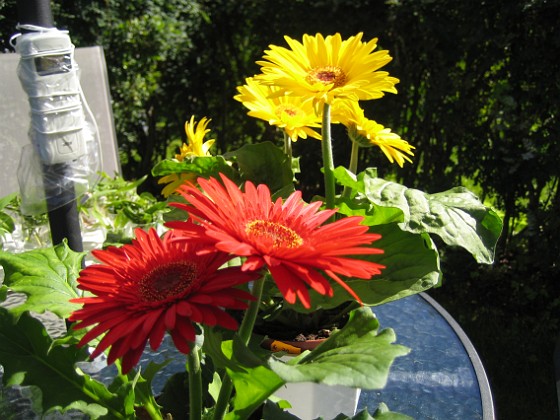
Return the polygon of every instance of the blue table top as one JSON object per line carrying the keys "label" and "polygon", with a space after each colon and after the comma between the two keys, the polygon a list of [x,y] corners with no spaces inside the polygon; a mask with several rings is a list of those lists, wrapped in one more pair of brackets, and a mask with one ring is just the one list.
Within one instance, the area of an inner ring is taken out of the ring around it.
{"label": "blue table top", "polygon": [[397,336],[397,342],[412,349],[411,354],[396,359],[391,369],[386,387],[379,391],[362,391],[357,409],[368,407],[371,413],[382,401],[393,411],[406,414],[418,420],[427,419],[465,419],[494,419],[491,393],[482,365],[474,348],[462,330],[443,308],[427,295],[420,294],[372,308],[380,323],[381,328],[393,328]]}

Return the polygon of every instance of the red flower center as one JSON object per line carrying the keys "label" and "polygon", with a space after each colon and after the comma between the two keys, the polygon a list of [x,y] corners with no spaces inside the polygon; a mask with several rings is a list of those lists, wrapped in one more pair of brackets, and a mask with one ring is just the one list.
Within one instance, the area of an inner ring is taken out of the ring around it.
{"label": "red flower center", "polygon": [[272,245],[274,249],[285,248],[297,248],[303,244],[303,239],[292,229],[281,224],[275,222],[260,220],[254,220],[247,223],[245,227],[245,232],[250,236],[257,239],[268,239],[272,241]]}
{"label": "red flower center", "polygon": [[311,83],[319,82],[325,85],[334,84],[334,88],[342,86],[346,83],[346,76],[344,72],[339,67],[331,66],[326,66],[322,67],[311,69],[308,74],[307,81]]}
{"label": "red flower center", "polygon": [[139,289],[140,295],[143,301],[148,302],[160,301],[181,294],[194,285],[198,276],[198,272],[196,264],[189,262],[174,262],[157,266],[146,274],[139,282]]}

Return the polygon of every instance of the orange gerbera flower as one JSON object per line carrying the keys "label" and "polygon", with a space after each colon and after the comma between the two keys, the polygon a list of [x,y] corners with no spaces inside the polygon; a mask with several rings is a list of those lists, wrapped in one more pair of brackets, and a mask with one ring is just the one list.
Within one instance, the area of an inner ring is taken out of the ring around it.
{"label": "orange gerbera flower", "polygon": [[73,328],[80,329],[95,325],[80,341],[80,347],[106,332],[91,357],[95,358],[110,346],[108,357],[109,365],[122,356],[122,372],[126,373],[137,364],[147,342],[154,351],[159,347],[167,330],[170,334],[178,350],[186,354],[190,353],[190,346],[195,340],[195,323],[235,330],[238,324],[224,309],[245,309],[252,295],[234,287],[252,280],[256,277],[250,272],[243,273],[238,267],[218,269],[231,258],[228,254],[217,251],[198,255],[201,245],[193,240],[175,241],[180,234],[169,230],[161,240],[154,229],[147,232],[137,228],[136,239],[129,245],[93,251],[93,255],[103,263],[85,267],[78,279],[80,289],[93,293],[96,296],[73,299],[72,302],[83,304],[83,308],[73,312],[69,320],[78,322]]}
{"label": "orange gerbera flower", "polygon": [[348,257],[352,255],[383,253],[380,249],[361,246],[368,245],[381,237],[377,234],[368,233],[368,227],[361,225],[362,217],[349,217],[323,225],[336,211],[332,210],[319,210],[321,202],[306,204],[301,199],[301,192],[295,191],[283,203],[281,197],[273,203],[268,186],[246,182],[244,193],[229,179],[221,175],[224,185],[214,178],[207,180],[199,178],[200,191],[192,184],[183,185],[178,191],[190,204],[172,203],[176,207],[186,210],[199,225],[188,222],[168,222],[169,226],[187,231],[191,234],[207,240],[214,247],[234,255],[247,257],[241,268],[245,271],[258,270],[264,266],[268,268],[285,300],[293,304],[299,299],[305,308],[311,308],[308,287],[323,295],[333,296],[332,286],[322,272],[345,288],[356,300],[361,301],[355,293],[338,275],[366,279],[380,272],[383,266],[375,263]]}

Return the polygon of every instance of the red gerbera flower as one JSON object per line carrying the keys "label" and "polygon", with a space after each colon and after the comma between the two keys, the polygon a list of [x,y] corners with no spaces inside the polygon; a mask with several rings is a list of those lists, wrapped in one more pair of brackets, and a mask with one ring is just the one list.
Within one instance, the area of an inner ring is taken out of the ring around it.
{"label": "red gerbera flower", "polygon": [[323,225],[336,210],[318,210],[322,202],[307,204],[301,200],[301,192],[295,191],[283,202],[280,198],[273,202],[268,187],[246,182],[244,193],[229,179],[221,175],[225,187],[216,179],[207,180],[199,178],[200,191],[192,184],[183,185],[178,191],[190,204],[172,203],[176,207],[186,210],[199,225],[188,222],[168,222],[169,226],[181,229],[208,241],[217,249],[239,256],[247,257],[241,268],[245,271],[257,270],[266,265],[286,301],[293,304],[298,298],[305,308],[310,308],[309,287],[323,295],[333,296],[333,289],[329,282],[319,271],[320,270],[343,287],[357,300],[361,302],[358,296],[338,275],[364,279],[369,279],[372,275],[379,274],[383,266],[372,262],[347,257],[362,254],[380,254],[382,250],[360,245],[368,245],[381,237],[377,234],[367,233],[368,227],[360,224],[362,217],[349,217]]}
{"label": "red gerbera flower", "polygon": [[218,269],[232,257],[219,251],[197,255],[202,244],[191,240],[177,241],[173,239],[181,235],[169,230],[161,240],[154,229],[147,232],[137,228],[136,238],[131,244],[99,251],[93,251],[93,255],[103,263],[89,266],[82,271],[78,280],[80,289],[91,292],[96,296],[73,299],[73,303],[83,303],[83,308],[72,313],[70,320],[79,322],[73,328],[80,329],[96,324],[80,341],[80,347],[106,332],[90,358],[95,358],[110,346],[108,357],[109,365],[122,356],[122,369],[125,374],[138,362],[148,340],[153,351],[159,347],[167,330],[170,334],[178,350],[186,354],[190,352],[190,343],[195,342],[195,323],[235,330],[238,323],[222,309],[245,309],[252,295],[234,287],[255,279],[255,274],[241,272],[239,267]]}

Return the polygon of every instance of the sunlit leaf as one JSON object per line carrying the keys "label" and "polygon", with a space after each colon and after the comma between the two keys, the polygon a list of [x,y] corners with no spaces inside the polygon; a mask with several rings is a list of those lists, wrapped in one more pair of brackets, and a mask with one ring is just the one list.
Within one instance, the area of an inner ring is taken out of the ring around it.
{"label": "sunlit leaf", "polygon": [[42,313],[48,310],[62,318],[67,318],[78,306],[69,302],[69,299],[78,297],[77,284],[76,280],[82,267],[81,265],[84,254],[72,251],[65,242],[54,247],[33,250],[17,254],[9,253],[0,251],[0,264],[4,269],[4,284],[14,291],[23,293],[28,296],[26,302],[11,309],[13,313],[20,314],[26,311],[32,311]]}
{"label": "sunlit leaf", "polygon": [[273,358],[268,362],[274,372],[287,382],[316,382],[328,385],[339,385],[367,389],[380,389],[385,386],[388,376],[390,367],[396,357],[403,356],[409,353],[409,349],[401,345],[393,344],[397,338],[391,329],[379,330],[379,324],[370,308],[362,307],[352,312],[349,321],[341,330],[337,332],[311,352],[304,353],[287,363]]}

